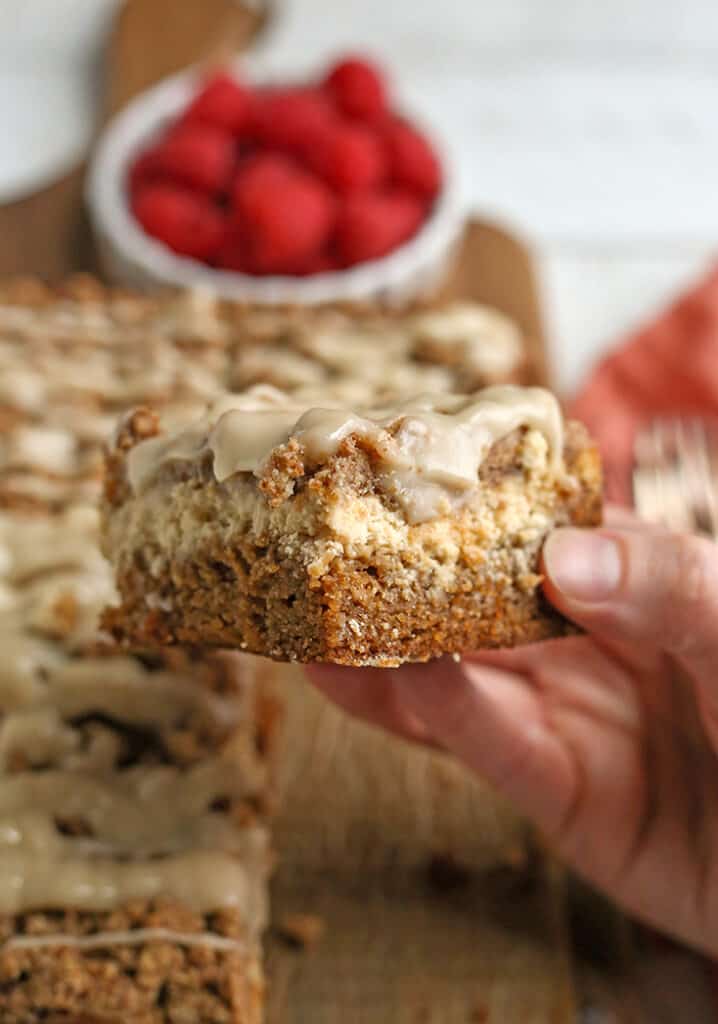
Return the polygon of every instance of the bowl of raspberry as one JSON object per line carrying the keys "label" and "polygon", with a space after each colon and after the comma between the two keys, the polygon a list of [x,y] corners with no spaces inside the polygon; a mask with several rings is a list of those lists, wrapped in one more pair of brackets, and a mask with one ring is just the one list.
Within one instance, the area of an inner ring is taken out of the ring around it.
{"label": "bowl of raspberry", "polygon": [[346,56],[314,79],[292,84],[271,80],[237,62],[209,74],[194,70],[169,78],[133,101],[111,122],[99,143],[88,174],[87,196],[102,262],[108,275],[117,282],[148,288],[197,287],[227,299],[263,303],[317,303],[339,301],[403,302],[428,296],[440,286],[450,266],[462,225],[455,184],[445,149],[425,125],[394,107],[383,71],[364,57]]}

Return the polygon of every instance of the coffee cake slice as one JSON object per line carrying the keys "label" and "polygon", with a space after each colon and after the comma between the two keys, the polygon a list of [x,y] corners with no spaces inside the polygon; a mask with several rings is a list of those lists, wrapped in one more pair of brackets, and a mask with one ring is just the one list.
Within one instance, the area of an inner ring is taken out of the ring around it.
{"label": "coffee cake slice", "polygon": [[567,625],[540,597],[539,551],[548,530],[560,524],[594,525],[601,519],[599,455],[579,424],[564,424],[556,399],[543,389],[501,386],[464,396],[424,396],[376,411],[304,405],[266,386],[223,399],[200,421],[167,436],[161,433],[156,416],[138,410],[122,424],[108,462],[103,549],[114,565],[121,604],[106,613],[105,622],[118,639],[137,645],[193,644],[239,648],[281,660],[386,666],[472,649],[513,645],[562,634]]}
{"label": "coffee cake slice", "polygon": [[260,1024],[263,998],[260,940],[266,917],[266,882],[270,864],[267,830],[262,819],[266,772],[254,742],[234,667],[178,653],[177,659],[65,655],[58,643],[22,630],[14,619],[0,622],[0,639],[6,657],[1,690],[3,714],[0,724],[0,1019],[7,1024],[36,1024],[49,1019],[148,1024]]}
{"label": "coffee cake slice", "polygon": [[130,655],[112,650],[97,632],[98,610],[112,593],[112,577],[97,548],[97,517],[95,508],[73,508],[58,516],[24,518],[0,513],[0,786],[0,1019],[6,1024],[38,1024],[43,1021],[157,1024],[259,1024],[263,1000],[260,939],[266,916],[266,882],[271,861],[266,823],[269,798],[268,732],[257,712],[257,688],[249,659],[236,653],[175,651]]}

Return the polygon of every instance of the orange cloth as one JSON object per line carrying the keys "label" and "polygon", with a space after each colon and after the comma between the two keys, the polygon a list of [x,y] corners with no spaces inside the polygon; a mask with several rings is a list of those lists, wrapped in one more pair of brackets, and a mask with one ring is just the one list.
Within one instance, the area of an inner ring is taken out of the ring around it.
{"label": "orange cloth", "polygon": [[693,289],[680,298],[655,320],[637,331],[599,363],[570,407],[571,414],[586,423],[600,444],[606,472],[606,491],[608,499],[626,504],[631,502],[630,478],[634,437],[638,428],[656,416],[684,415],[718,418],[718,271],[716,267]]}

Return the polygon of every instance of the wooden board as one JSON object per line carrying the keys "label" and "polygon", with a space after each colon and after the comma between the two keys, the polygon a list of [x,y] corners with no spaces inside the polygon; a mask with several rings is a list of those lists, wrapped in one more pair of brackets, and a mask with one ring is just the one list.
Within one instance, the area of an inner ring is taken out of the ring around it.
{"label": "wooden board", "polygon": [[530,383],[550,385],[552,379],[548,359],[545,326],[532,254],[527,244],[500,226],[483,220],[473,220],[467,228],[453,272],[443,291],[443,297],[473,299],[502,310],[519,324],[526,338],[530,371]]}
{"label": "wooden board", "polygon": [[495,874],[460,881],[455,888],[435,889],[422,874],[358,875],[298,872],[280,869],[273,888],[273,914],[309,911],[322,917],[326,930],[316,948],[296,953],[272,932],[267,943],[269,984],[268,1024],[369,1024],[573,1024],[575,1019],[573,991],[562,913],[560,879],[539,875],[528,881],[517,876]]}
{"label": "wooden board", "polygon": [[106,113],[115,113],[133,97],[165,77],[198,62],[209,64],[235,55],[248,47],[265,26],[270,15],[269,2],[240,3],[235,0],[126,0],[118,18],[110,42],[107,59]]}
{"label": "wooden board", "polygon": [[[285,914],[320,914],[328,933],[318,948],[304,955],[291,951],[273,936],[269,944],[269,1021],[278,1024],[330,1024],[340,1008],[348,1024],[392,1024],[417,1020],[441,1024],[463,1024],[487,1006],[492,1024],[511,1024],[518,1020],[541,1024],[569,1024],[572,995],[572,959],[564,905],[563,880],[544,857],[530,860],[527,827],[489,788],[450,757],[399,740],[344,713],[311,688],[298,667],[261,663],[259,670],[267,698],[283,708],[276,739],[277,810],[272,830],[280,859],[272,891],[272,919],[280,923]],[[440,887],[428,883],[432,875],[458,884]],[[499,884],[513,878],[514,887]],[[520,885],[530,875],[534,884]]]}

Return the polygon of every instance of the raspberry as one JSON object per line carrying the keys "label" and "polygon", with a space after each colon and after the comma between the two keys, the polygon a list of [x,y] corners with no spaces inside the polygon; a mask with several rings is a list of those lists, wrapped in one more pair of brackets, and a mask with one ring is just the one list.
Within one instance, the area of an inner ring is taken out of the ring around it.
{"label": "raspberry", "polygon": [[130,166],[128,177],[128,184],[130,193],[134,194],[139,187],[161,177],[161,171],[158,165],[155,147],[152,150],[146,151],[139,156]]}
{"label": "raspberry", "polygon": [[373,120],[380,117],[387,109],[387,89],[381,72],[371,63],[360,57],[349,56],[333,66],[325,80],[325,86],[341,110],[349,116],[367,120]]}
{"label": "raspberry", "polygon": [[424,214],[422,203],[416,197],[406,193],[393,192],[381,194],[367,193],[350,197],[339,214],[335,235],[338,253],[346,266],[382,257],[400,245],[415,233],[422,221]]}
{"label": "raspberry", "polygon": [[253,122],[253,134],[261,143],[291,152],[304,152],[321,141],[335,120],[335,114],[327,97],[317,90],[306,88],[292,89],[277,89],[267,90],[257,97]]}
{"label": "raspberry", "polygon": [[153,158],[158,171],[177,182],[199,190],[214,193],[222,191],[228,186],[235,166],[235,142],[229,134],[212,126],[198,124],[181,124],[152,150],[144,155]]}
{"label": "raspberry", "polygon": [[209,79],[187,108],[182,118],[183,123],[194,122],[207,123],[236,134],[241,134],[248,125],[251,117],[252,105],[252,93],[228,74],[218,74]]}
{"label": "raspberry", "polygon": [[316,146],[309,156],[309,161],[320,176],[338,191],[346,193],[378,187],[386,176],[387,164],[385,152],[378,138],[367,128],[359,124],[346,123],[340,125],[326,136],[323,142]]}
{"label": "raspberry", "polygon": [[210,258],[218,248],[224,238],[225,228],[225,219],[211,201],[180,186],[165,184],[148,184],[138,190],[132,201],[133,213],[146,232],[160,241],[179,254],[202,260]]}
{"label": "raspberry", "polygon": [[242,236],[242,232],[235,227],[231,227],[227,232],[215,256],[214,262],[216,266],[222,269],[243,272],[249,272],[246,243]]}
{"label": "raspberry", "polygon": [[249,265],[258,273],[293,273],[295,268],[320,251],[328,240],[334,221],[334,202],[330,192],[323,183],[289,162],[270,155],[253,158],[238,176],[232,194],[235,221],[246,239]]}
{"label": "raspberry", "polygon": [[430,198],[435,197],[441,188],[442,178],[440,163],[433,149],[424,136],[407,123],[396,120],[385,127],[384,131],[391,174],[397,185],[410,189]]}
{"label": "raspberry", "polygon": [[340,268],[337,261],[331,257],[328,253],[320,252],[313,257],[305,261],[294,270],[295,276],[310,276],[315,274],[336,271]]}
{"label": "raspberry", "polygon": [[291,178],[299,172],[299,166],[288,157],[278,153],[259,153],[249,157],[241,163],[230,192],[231,205],[233,209],[245,208],[266,191],[279,188],[287,177]]}

